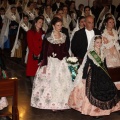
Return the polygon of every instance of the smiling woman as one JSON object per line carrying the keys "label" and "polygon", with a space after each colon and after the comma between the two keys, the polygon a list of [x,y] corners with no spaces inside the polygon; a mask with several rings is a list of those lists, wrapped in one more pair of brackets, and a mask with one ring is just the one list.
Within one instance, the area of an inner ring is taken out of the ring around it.
{"label": "smiling woman", "polygon": [[106,42],[104,43],[105,53],[107,66],[110,68],[114,68],[119,66],[120,68],[120,46],[118,42],[118,33],[114,28],[115,22],[114,24],[114,19],[111,17],[107,17],[105,21],[106,27],[104,30],[102,35],[103,35]]}
{"label": "smiling woman", "polygon": [[109,115],[111,112],[118,111],[120,110],[120,104],[118,90],[117,88],[111,79],[111,78],[107,70],[104,53],[103,49],[101,49],[102,45],[102,36],[97,35],[92,38],[90,45],[82,63],[79,70],[78,69],[78,74],[75,80],[76,84],[76,85],[70,95],[69,100],[69,106],[74,109],[81,112],[81,113],[86,115],[95,116],[98,118],[98,116]]}
{"label": "smiling woman", "polygon": [[33,78],[35,75],[36,71],[38,67],[38,59],[40,56],[40,55],[42,48],[42,36],[44,33],[42,29],[43,21],[43,17],[36,17],[33,22],[32,27],[27,33],[27,37],[28,47],[29,50],[27,63],[26,70],[26,76],[29,76],[31,80],[31,82],[33,82]]}

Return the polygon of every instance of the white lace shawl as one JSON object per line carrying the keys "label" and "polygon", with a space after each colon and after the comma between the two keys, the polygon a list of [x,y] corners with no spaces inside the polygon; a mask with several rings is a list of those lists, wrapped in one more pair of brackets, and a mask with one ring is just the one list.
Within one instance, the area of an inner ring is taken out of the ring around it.
{"label": "white lace shawl", "polygon": [[[86,12],[82,11],[82,15],[80,15],[85,17],[85,13]],[[95,17],[92,13],[90,9],[90,15],[94,17],[95,19]]]}
{"label": "white lace shawl", "polygon": [[[15,20],[18,23],[20,22],[20,17],[19,14],[16,8],[16,14],[15,15],[13,15],[13,13],[11,12],[11,8],[15,6],[16,7],[15,5],[11,5],[11,6],[9,6],[8,10],[6,11],[5,16],[6,16],[6,18],[8,18],[9,20]],[[14,16],[14,17],[13,17]]]}
{"label": "white lace shawl", "polygon": [[31,12],[29,9],[29,7],[25,7],[24,12],[26,14],[29,16],[29,20],[34,20],[36,16],[37,18],[38,15],[37,13],[34,8]]}
{"label": "white lace shawl", "polygon": [[[51,12],[50,16],[48,16],[45,10],[44,11],[43,15],[45,19],[43,25],[43,30],[46,32],[48,29],[48,24],[50,24],[51,21],[53,17],[53,15],[52,11],[49,12]],[[47,22],[48,22],[49,23],[47,23]]]}
{"label": "white lace shawl", "polygon": [[107,29],[105,29],[102,35],[102,36],[106,37],[109,41],[110,42],[106,44],[105,43],[103,47],[107,49],[109,49],[114,46],[115,46],[117,50],[120,50],[120,46],[118,42],[118,32],[114,29],[112,29],[112,33],[113,31],[114,36],[109,35],[107,31]]}
{"label": "white lace shawl", "polygon": [[[4,46],[4,44],[8,38],[9,26],[9,25],[11,21],[12,19],[13,21],[12,14],[11,10],[10,10],[12,6],[16,6],[15,5],[11,5],[11,7],[10,5],[7,11],[6,11],[3,23],[3,25],[0,36],[0,46],[3,50]],[[16,13],[14,17],[16,20],[15,21],[19,23],[20,21],[20,17],[16,9]]]}
{"label": "white lace shawl", "polygon": [[63,26],[68,29],[69,29],[69,25],[71,21],[71,17],[67,14],[67,18],[66,19],[63,15]]}
{"label": "white lace shawl", "polygon": [[7,41],[8,37],[9,28],[10,20],[6,18],[6,15],[3,21],[3,24],[2,29],[0,35],[0,48],[4,49],[4,43]]}
{"label": "white lace shawl", "polygon": [[[103,18],[101,22],[98,27],[99,30],[101,30],[101,28],[105,19],[105,17],[106,13],[103,17]],[[116,20],[114,16],[112,15],[113,20],[114,18],[115,27],[116,29]]]}
{"label": "white lace shawl", "polygon": [[55,44],[61,44],[65,43],[66,39],[66,35],[65,34],[60,32],[61,36],[59,39],[55,39],[53,32],[51,34],[47,39],[50,43]]}

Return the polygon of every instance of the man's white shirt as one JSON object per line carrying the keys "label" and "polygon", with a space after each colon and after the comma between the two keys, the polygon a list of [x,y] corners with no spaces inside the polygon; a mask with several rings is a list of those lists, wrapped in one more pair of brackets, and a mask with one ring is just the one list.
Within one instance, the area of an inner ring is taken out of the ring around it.
{"label": "man's white shirt", "polygon": [[95,35],[93,30],[90,30],[90,31],[86,29],[85,30],[87,36],[88,44],[87,49],[88,49],[91,41],[94,36]]}

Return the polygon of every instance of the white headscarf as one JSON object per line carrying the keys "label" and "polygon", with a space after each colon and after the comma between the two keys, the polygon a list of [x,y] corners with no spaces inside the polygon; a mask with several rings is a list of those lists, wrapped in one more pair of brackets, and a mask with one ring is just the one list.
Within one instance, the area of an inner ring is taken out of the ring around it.
{"label": "white headscarf", "polygon": [[25,6],[24,10],[24,14],[27,14],[29,16],[29,20],[34,20],[36,16],[37,18],[38,15],[35,9],[33,7],[32,13],[29,9],[29,7],[27,7],[27,6],[29,2],[29,0],[28,0]]}
{"label": "white headscarf", "polygon": [[19,25],[16,37],[13,47],[11,51],[11,57],[14,57],[15,51],[18,47],[19,48],[20,43],[21,44],[18,38],[20,29],[21,26],[26,32],[31,28],[31,25],[28,21],[28,26],[25,25],[23,21],[23,18],[22,18],[19,24]]}
{"label": "white headscarf", "polygon": [[[103,17],[103,18],[100,24],[99,25],[98,29],[101,30],[101,28],[103,24],[103,23],[106,18],[105,19],[106,13]],[[114,16],[113,15],[111,16],[114,20],[115,26],[116,29],[116,20]]]}
{"label": "white headscarf", "polygon": [[13,18],[13,13],[11,12],[11,8],[14,7],[16,7],[16,5],[10,5],[5,14],[6,17],[10,20],[15,20],[18,24],[20,21],[20,17],[18,12],[16,8],[16,13]]}
{"label": "white headscarf", "polygon": [[19,23],[20,21],[20,17],[17,11],[17,8],[16,11],[15,17],[14,15],[12,19],[12,15],[11,8],[12,7],[16,5],[13,5],[9,6],[9,7],[7,11],[6,10],[5,17],[3,23],[3,25],[0,36],[0,46],[3,50],[4,46],[4,43],[8,40],[9,26],[11,20],[14,20]]}

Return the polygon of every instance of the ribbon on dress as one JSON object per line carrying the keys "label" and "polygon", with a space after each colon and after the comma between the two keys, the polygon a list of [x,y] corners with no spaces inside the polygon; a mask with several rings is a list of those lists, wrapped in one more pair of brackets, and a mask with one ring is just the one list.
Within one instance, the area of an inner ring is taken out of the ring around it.
{"label": "ribbon on dress", "polygon": [[104,65],[104,64],[101,59],[95,51],[93,50],[94,51],[90,51],[90,53],[92,56],[102,69],[102,71],[103,69],[105,73],[111,78],[109,74]]}
{"label": "ribbon on dress", "polygon": [[73,83],[77,75],[79,66],[78,64],[76,65],[69,65],[68,67],[71,73],[72,81]]}

